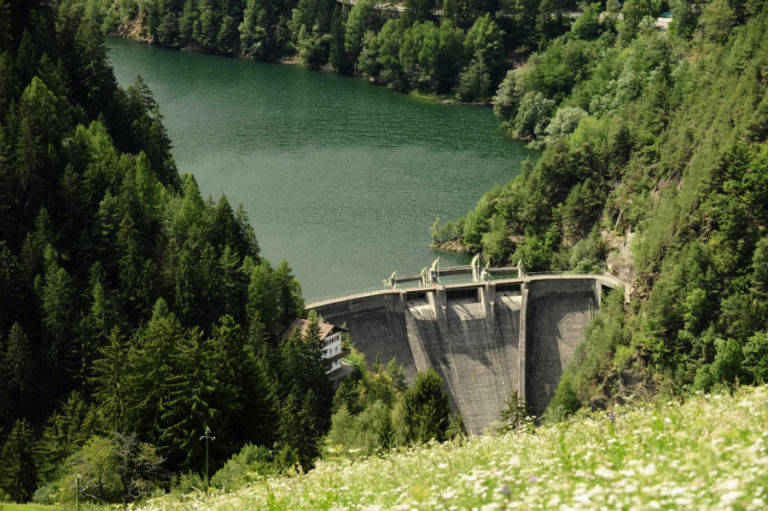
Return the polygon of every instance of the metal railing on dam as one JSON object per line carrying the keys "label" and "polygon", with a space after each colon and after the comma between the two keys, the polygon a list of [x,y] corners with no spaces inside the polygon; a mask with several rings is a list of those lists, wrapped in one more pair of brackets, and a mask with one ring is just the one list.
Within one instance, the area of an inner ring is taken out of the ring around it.
{"label": "metal railing on dam", "polygon": [[563,370],[572,359],[577,347],[584,339],[586,326],[599,308],[606,290],[625,287],[623,282],[611,275],[536,274],[504,279],[468,282],[444,285],[438,281],[412,288],[401,289],[396,287],[311,303],[305,308],[316,311],[328,321],[339,325],[346,324],[354,345],[371,361],[387,362],[393,358],[402,366],[409,381],[418,372],[432,367],[442,376],[454,407],[460,412],[469,433],[478,434],[498,418],[508,399],[515,394],[524,398],[535,415],[543,412],[552,396]]}

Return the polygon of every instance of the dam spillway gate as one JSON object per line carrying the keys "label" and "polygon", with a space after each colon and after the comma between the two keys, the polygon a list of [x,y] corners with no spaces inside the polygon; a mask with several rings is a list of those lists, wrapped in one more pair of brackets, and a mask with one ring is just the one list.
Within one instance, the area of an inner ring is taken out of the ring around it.
{"label": "dam spillway gate", "polygon": [[584,339],[586,326],[600,306],[604,289],[622,287],[621,281],[609,276],[583,275],[541,275],[512,279],[449,285],[436,284],[412,289],[390,289],[308,304],[307,310],[315,310],[326,320],[337,325],[346,324],[354,345],[370,361],[388,362],[393,358],[402,366],[407,380],[412,381],[417,372],[433,368],[443,379],[454,408],[458,410],[470,435],[481,433],[488,425],[497,420],[508,399],[516,393],[525,399],[532,413],[540,415],[551,399],[564,369],[573,358],[576,348]]}

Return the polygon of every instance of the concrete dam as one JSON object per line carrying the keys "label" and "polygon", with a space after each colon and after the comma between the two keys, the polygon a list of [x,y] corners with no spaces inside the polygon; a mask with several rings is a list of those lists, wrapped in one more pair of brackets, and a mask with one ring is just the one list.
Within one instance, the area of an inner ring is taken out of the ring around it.
{"label": "concrete dam", "polygon": [[519,278],[449,285],[430,283],[414,289],[390,289],[308,304],[307,310],[315,310],[327,321],[339,325],[346,324],[354,345],[370,361],[387,362],[394,358],[403,367],[407,380],[412,381],[417,371],[434,368],[443,379],[453,406],[461,415],[469,434],[481,433],[488,425],[497,420],[508,399],[515,393],[525,399],[533,414],[540,415],[552,397],[563,370],[573,358],[575,350],[585,337],[585,327],[600,306],[604,288],[622,287],[622,283],[613,277],[600,275],[532,275]]}

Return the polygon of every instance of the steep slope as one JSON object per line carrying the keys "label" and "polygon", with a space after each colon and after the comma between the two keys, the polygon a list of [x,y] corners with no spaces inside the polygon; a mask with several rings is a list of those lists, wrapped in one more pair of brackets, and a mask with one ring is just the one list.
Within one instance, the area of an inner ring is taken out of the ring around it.
{"label": "steep slope", "polygon": [[[768,37],[768,16],[762,3],[715,1],[692,13],[678,13],[668,33],[654,28],[650,18],[630,17],[639,4],[626,3],[621,21],[608,13],[590,38],[574,29],[520,68],[509,72],[495,97],[495,111],[507,128],[518,136],[529,136],[545,148],[541,158],[514,181],[485,195],[475,210],[442,233],[458,233],[464,245],[499,263],[522,261],[527,269],[590,269],[610,266],[624,275],[634,275],[632,305],[626,308],[615,302],[593,327],[573,369],[566,376],[553,406],[565,410],[621,394],[629,388],[652,390],[662,386],[681,391],[691,388],[707,389],[719,382],[760,382],[767,376],[764,362],[768,353],[768,148],[768,96],[766,92]],[[632,258],[628,260],[625,244],[630,237]]]}

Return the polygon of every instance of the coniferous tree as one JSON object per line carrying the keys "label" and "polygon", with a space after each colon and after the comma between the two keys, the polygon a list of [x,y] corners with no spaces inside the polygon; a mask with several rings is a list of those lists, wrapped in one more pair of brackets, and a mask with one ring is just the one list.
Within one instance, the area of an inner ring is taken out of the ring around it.
{"label": "coniferous tree", "polygon": [[406,392],[404,396],[404,413],[403,420],[405,428],[405,434],[407,442],[425,442],[433,438],[441,441],[445,439],[446,434],[450,420],[450,408],[448,398],[442,388],[442,380],[434,370],[430,370],[418,374],[413,384]]}
{"label": "coniferous tree", "polygon": [[67,398],[62,407],[49,417],[40,439],[35,446],[35,457],[39,482],[43,484],[50,483],[62,475],[62,463],[71,455],[82,447],[88,439],[100,429],[99,419],[93,408],[88,406],[82,397],[78,392],[73,392]]}
{"label": "coniferous tree", "polygon": [[362,51],[366,31],[373,28],[374,4],[374,0],[362,0],[355,3],[346,21],[344,34],[345,53],[355,62]]}
{"label": "coniferous tree", "polygon": [[351,72],[350,60],[347,56],[345,45],[345,39],[346,25],[342,10],[337,7],[334,11],[331,23],[331,36],[329,52],[329,62],[333,68],[337,73],[346,74]]}
{"label": "coniferous tree", "polygon": [[29,338],[18,323],[14,323],[2,345],[3,350],[0,354],[0,368],[5,376],[0,387],[0,398],[3,404],[0,419],[0,423],[10,427],[18,417],[28,417],[35,413],[33,397],[38,389],[35,377],[36,371],[36,366],[34,358],[34,350]]}
{"label": "coniferous tree", "polygon": [[129,347],[126,341],[120,333],[119,329],[115,328],[110,333],[104,345],[100,349],[98,354],[92,365],[92,375],[89,381],[93,389],[93,396],[97,401],[105,420],[105,425],[113,431],[122,433],[132,427],[127,421],[128,413],[129,391],[126,372],[127,367]]}
{"label": "coniferous tree", "polygon": [[19,419],[15,423],[0,452],[0,458],[2,462],[0,466],[0,488],[10,495],[13,500],[19,502],[25,502],[30,499],[35,488],[37,475],[33,456],[34,434],[30,425],[26,419]]}

